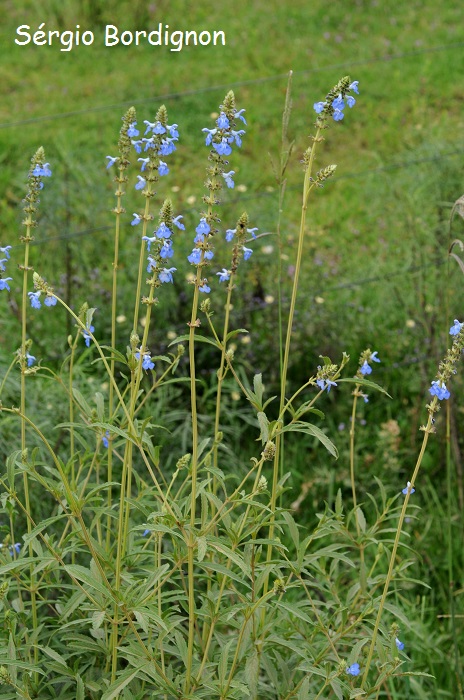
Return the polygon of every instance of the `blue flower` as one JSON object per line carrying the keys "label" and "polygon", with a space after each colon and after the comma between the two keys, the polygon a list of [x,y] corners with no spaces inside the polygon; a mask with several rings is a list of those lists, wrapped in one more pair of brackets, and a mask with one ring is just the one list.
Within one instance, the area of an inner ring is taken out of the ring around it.
{"label": "blue flower", "polygon": [[205,141],[205,145],[207,146],[211,145],[213,136],[217,133],[217,129],[212,129],[212,130],[205,128],[202,129],[203,132],[207,132],[207,135]]}
{"label": "blue flower", "polygon": [[355,81],[351,83],[348,89],[351,90],[357,94],[359,94],[358,86],[359,82],[360,81]]}
{"label": "blue flower", "polygon": [[172,234],[171,230],[167,226],[164,222],[161,222],[157,230],[156,231],[156,236],[160,239],[165,239],[169,238]]}
{"label": "blue flower", "polygon": [[332,106],[334,110],[343,110],[344,108],[344,103],[343,98],[341,94],[340,94],[335,98],[332,103]]}
{"label": "blue flower", "polygon": [[174,218],[172,223],[178,228],[181,230],[185,230],[185,225],[179,220],[183,218],[183,216],[182,215],[178,215],[178,216]]}
{"label": "blue flower", "polygon": [[135,149],[136,153],[140,154],[142,150],[142,145],[141,147],[142,141],[143,140],[132,140],[131,142]]}
{"label": "blue flower", "polygon": [[444,382],[435,380],[430,384],[432,385],[429,391],[432,396],[437,396],[439,400],[445,399],[449,399],[450,393],[446,386]]}
{"label": "blue flower", "polygon": [[111,167],[118,161],[118,157],[116,157],[106,156],[106,159],[108,159],[107,169]]}
{"label": "blue flower", "polygon": [[110,435],[109,430],[106,430],[104,435],[102,437],[102,442],[105,448],[108,448],[109,446],[109,439],[108,439]]}
{"label": "blue flower", "polygon": [[161,283],[166,283],[170,282],[173,283],[173,279],[172,272],[176,271],[176,268],[172,267],[173,268],[163,268],[159,273],[158,278]]}
{"label": "blue flower", "polygon": [[3,258],[5,259],[0,259],[0,270],[1,272],[5,272],[6,270],[4,263],[8,262],[7,261],[7,258]]}
{"label": "blue flower", "polygon": [[247,123],[242,113],[247,110],[244,109],[238,110],[240,111],[235,112],[234,117],[235,119],[239,119],[246,125]]}
{"label": "blue flower", "polygon": [[180,138],[179,137],[179,134],[177,128],[178,125],[176,124],[172,124],[174,125],[167,125],[167,128],[170,134],[171,138],[176,139]]}
{"label": "blue flower", "polygon": [[201,249],[197,248],[193,248],[192,253],[187,257],[188,261],[192,264],[198,265],[201,261]]}
{"label": "blue flower", "polygon": [[205,281],[204,281],[202,285],[199,287],[199,291],[203,293],[210,293],[211,289],[210,288]]}
{"label": "blue flower", "polygon": [[174,252],[173,250],[172,241],[168,239],[164,242],[159,254],[162,259],[167,259],[173,257]]}
{"label": "blue flower", "polygon": [[227,230],[226,231],[226,236],[225,238],[227,242],[231,242],[234,237],[236,230],[234,229],[229,229]]}
{"label": "blue flower", "polygon": [[138,158],[137,160],[140,162],[142,162],[141,171],[143,172],[146,168],[149,162],[149,158]]}
{"label": "blue flower", "polygon": [[374,361],[380,363],[381,361],[377,356],[378,351],[373,351],[375,352],[372,352],[370,357],[370,361]]}
{"label": "blue flower", "polygon": [[166,163],[160,160],[159,167],[158,165],[158,170],[159,176],[164,176],[168,174],[169,173],[169,169]]}
{"label": "blue flower", "polygon": [[[150,352],[145,352],[143,353],[142,362],[142,369],[146,370],[147,371],[150,369],[154,369],[155,364],[154,363],[151,358]],[[140,361],[140,351],[135,352],[135,358]]]}
{"label": "blue flower", "polygon": [[258,231],[258,229],[257,227],[253,227],[255,228],[247,229],[247,233],[250,233],[253,239],[256,239],[255,231]]}
{"label": "blue flower", "polygon": [[135,188],[137,190],[142,190],[146,185],[146,181],[142,176],[138,175],[137,176],[138,182],[136,183]]}
{"label": "blue flower", "polygon": [[221,138],[221,142],[212,144],[217,153],[222,156],[227,156],[231,154],[232,153],[232,149],[225,138]]}
{"label": "blue flower", "polygon": [[9,245],[5,247],[0,247],[0,252],[6,255],[7,259],[10,259],[10,255],[9,251],[12,247],[13,246]]}
{"label": "blue flower", "polygon": [[131,138],[139,135],[139,131],[135,128],[137,124],[137,122],[134,122],[129,125],[127,132],[127,136]]}
{"label": "blue flower", "polygon": [[151,243],[154,243],[157,239],[155,234],[153,237],[145,236],[142,237],[142,240],[145,240],[147,243],[147,248],[149,252],[151,248]]}
{"label": "blue flower", "polygon": [[153,133],[159,135],[166,133],[166,129],[158,120],[155,125],[153,129]]}
{"label": "blue flower", "polygon": [[372,369],[368,363],[366,359],[360,369],[361,374],[366,375],[366,374],[370,374],[372,373]]}
{"label": "blue flower", "polygon": [[331,386],[337,386],[336,382],[333,381],[328,379],[318,379],[317,378],[316,383],[320,388],[322,390],[327,389],[327,393],[331,392],[330,391]]}
{"label": "blue flower", "polygon": [[142,218],[139,214],[135,213],[133,213],[133,220],[131,221],[131,225],[134,226],[138,225],[142,219]]}
{"label": "blue flower", "polygon": [[151,138],[142,138],[141,141],[144,145],[144,152],[145,152],[151,148],[154,148],[155,144],[154,137],[149,137]]}
{"label": "blue flower", "polygon": [[155,270],[157,266],[157,262],[156,261],[152,255],[149,255],[147,259],[148,259],[148,264],[146,269],[147,273],[151,273]]}
{"label": "blue flower", "polygon": [[341,110],[337,109],[334,109],[333,117],[334,121],[339,121],[343,120],[344,116],[344,114]]}
{"label": "blue flower", "polygon": [[454,321],[454,325],[450,328],[449,334],[454,336],[455,335],[459,334],[464,324],[459,322],[456,318]]}
{"label": "blue flower", "polygon": [[41,307],[40,296],[41,292],[39,291],[37,292],[28,292],[28,294],[32,309],[33,308],[40,309]]}
{"label": "blue flower", "polygon": [[235,173],[236,172],[232,170],[227,173],[222,173],[222,177],[223,177],[225,181],[227,186],[230,188],[234,188],[235,183],[234,182],[232,178],[232,177]]}
{"label": "blue flower", "polygon": [[7,278],[0,279],[0,291],[6,289],[9,291],[11,291],[9,285],[8,286],[8,281],[14,279],[9,277]]}
{"label": "blue flower", "polygon": [[248,260],[251,256],[253,252],[253,250],[243,246],[242,248],[243,250],[244,260]]}
{"label": "blue flower", "polygon": [[[32,172],[32,175],[36,177],[49,177],[53,174],[49,167],[49,163],[46,163],[41,166],[41,165],[37,164]],[[117,160],[117,157],[116,159],[113,160]]]}
{"label": "blue flower", "polygon": [[360,673],[360,667],[358,663],[354,663],[346,669],[346,673],[353,676],[358,676]]}
{"label": "blue flower", "polygon": [[234,131],[236,130],[230,130],[230,135],[228,139],[228,143],[231,144],[235,142],[238,147],[241,147],[242,143],[241,138],[242,135],[246,133],[244,130]]}
{"label": "blue flower", "polygon": [[90,326],[83,330],[82,329],[82,334],[84,338],[86,346],[90,348],[90,343],[91,339],[90,335],[95,329],[93,325],[90,325]]}
{"label": "blue flower", "polygon": [[27,364],[28,367],[32,366],[32,364],[36,361],[36,357],[31,355],[27,352],[26,354]]}
{"label": "blue flower", "polygon": [[149,536],[147,535],[151,534],[151,530],[147,529],[145,529],[142,535],[144,537]]}
{"label": "blue flower", "polygon": [[195,229],[197,234],[203,235],[203,236],[210,233],[210,227],[205,218],[201,218],[200,221],[199,225]]}
{"label": "blue flower", "polygon": [[166,130],[159,121],[155,122],[152,123],[147,120],[144,120],[144,124],[146,124],[147,128],[144,135],[148,134],[150,130],[154,133],[157,134],[163,134],[167,131]]}
{"label": "blue flower", "polygon": [[347,95],[346,98],[347,103],[350,108],[352,108],[356,103],[356,101],[354,97]]}
{"label": "blue flower", "polygon": [[206,249],[204,253],[204,259],[208,260],[212,260],[214,256],[214,252],[212,250]]}
{"label": "blue flower", "polygon": [[216,123],[217,123],[218,128],[223,129],[229,129],[229,121],[225,113],[221,111],[221,113]]}
{"label": "blue flower", "polygon": [[229,280],[230,278],[230,273],[227,269],[223,268],[222,271],[216,273],[219,277],[219,282],[224,282]]}
{"label": "blue flower", "polygon": [[316,113],[319,114],[323,111],[325,106],[326,106],[326,102],[321,102],[314,103],[313,108]]}
{"label": "blue flower", "polygon": [[163,140],[159,150],[157,154],[165,156],[169,155],[176,150],[176,148],[171,138],[167,138]]}
{"label": "blue flower", "polygon": [[402,642],[397,638],[395,638],[395,643],[398,649],[398,650],[402,651],[404,648],[404,643]]}
{"label": "blue flower", "polygon": [[408,491],[411,495],[412,494],[416,491],[415,490],[411,485],[411,482],[409,481],[408,480],[407,485],[402,491],[403,495],[407,495]]}

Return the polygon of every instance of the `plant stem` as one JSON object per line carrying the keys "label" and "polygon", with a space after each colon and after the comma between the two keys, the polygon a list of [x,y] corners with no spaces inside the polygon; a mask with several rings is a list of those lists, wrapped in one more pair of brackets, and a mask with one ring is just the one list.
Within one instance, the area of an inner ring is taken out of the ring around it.
{"label": "plant stem", "polygon": [[[364,689],[366,684],[369,670],[377,638],[379,627],[389,588],[393,575],[393,570],[395,565],[396,557],[403,525],[409,500],[411,493],[409,488],[403,502],[391,555],[387,574],[381,599],[379,605],[372,635],[372,639],[366,661],[365,668],[360,687]],[[410,481],[411,488],[414,486],[425,452],[432,425],[433,409],[437,403],[437,397],[434,397],[430,405],[429,415],[427,423],[424,429],[424,435],[420,452],[418,456],[413,474]]]}

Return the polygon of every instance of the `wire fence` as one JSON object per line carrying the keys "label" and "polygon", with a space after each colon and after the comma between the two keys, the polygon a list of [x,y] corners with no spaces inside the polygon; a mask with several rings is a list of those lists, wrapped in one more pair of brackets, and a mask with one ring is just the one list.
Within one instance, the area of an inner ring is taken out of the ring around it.
{"label": "wire fence", "polygon": [[[226,89],[262,84],[280,80],[288,80],[288,74],[274,74],[274,75],[211,86],[206,86],[196,89],[156,95],[149,98],[125,101],[78,110],[40,116],[8,122],[0,123],[0,129],[8,129],[106,111],[116,110],[133,105],[148,104],[152,102],[174,100]],[[401,60],[437,52],[450,51],[464,47],[464,41],[424,48],[373,58],[344,62],[302,71],[294,71],[292,76],[305,76],[313,74]],[[464,146],[460,146],[450,151],[399,162],[387,163],[375,168],[345,173],[334,177],[332,182],[376,176],[389,172],[411,168],[427,163],[433,163],[464,154]],[[438,259],[424,264],[399,268],[381,275],[376,275],[349,281],[326,287],[315,294],[321,295],[332,292],[390,280],[396,277],[418,273],[424,269],[438,267],[446,263],[446,259]],[[115,228],[111,225],[88,228],[78,231],[47,237],[33,241],[30,245],[43,246],[52,242],[70,240],[90,236],[110,234]],[[245,193],[232,198],[225,204],[232,205],[261,198],[277,197],[276,191]],[[290,191],[298,189],[298,186],[286,188]],[[13,249],[21,247],[21,244],[12,245]],[[190,208],[185,214],[194,210]]]}
{"label": "wire fence", "polygon": [[[235,88],[263,84],[280,80],[288,80],[288,73],[232,82],[213,86],[205,86],[195,89],[155,95],[149,98],[130,100],[83,109],[22,119],[11,122],[0,123],[0,129],[12,128],[78,116],[105,111],[110,111],[160,101],[161,102],[204,94],[209,92],[229,90]],[[301,71],[293,71],[293,77],[301,77],[326,72],[395,61],[431,53],[453,50],[464,47],[464,41],[447,44],[422,48],[400,53],[365,59],[343,62]]]}

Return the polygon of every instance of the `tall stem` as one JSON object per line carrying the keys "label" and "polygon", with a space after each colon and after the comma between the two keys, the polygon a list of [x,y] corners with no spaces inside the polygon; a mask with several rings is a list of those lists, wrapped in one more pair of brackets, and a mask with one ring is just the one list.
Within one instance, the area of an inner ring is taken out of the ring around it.
{"label": "tall stem", "polygon": [[[411,493],[410,489],[407,490],[400,515],[386,578],[382,595],[379,605],[372,635],[372,639],[370,644],[364,672],[361,684],[361,688],[365,687],[378,633],[380,623],[385,604],[393,574],[393,570],[396,562],[396,557],[408,504]],[[429,435],[431,431],[433,415],[433,410],[430,410],[428,420],[424,430],[424,435],[421,448],[410,483],[412,488],[416,481],[417,477],[427,445]],[[437,403],[437,399],[435,396],[431,404],[431,409],[435,407]]]}

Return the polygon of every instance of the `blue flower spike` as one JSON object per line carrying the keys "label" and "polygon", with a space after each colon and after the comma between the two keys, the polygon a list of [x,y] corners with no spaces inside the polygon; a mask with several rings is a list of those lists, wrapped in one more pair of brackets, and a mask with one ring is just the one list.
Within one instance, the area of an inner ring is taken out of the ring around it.
{"label": "blue flower spike", "polygon": [[328,94],[325,101],[321,101],[314,103],[313,108],[317,115],[321,115],[316,123],[320,126],[324,123],[329,116],[335,121],[342,121],[344,118],[344,110],[346,103],[350,109],[356,104],[356,99],[348,93],[353,92],[359,95],[359,81],[355,81],[351,82],[349,77],[343,77]]}

